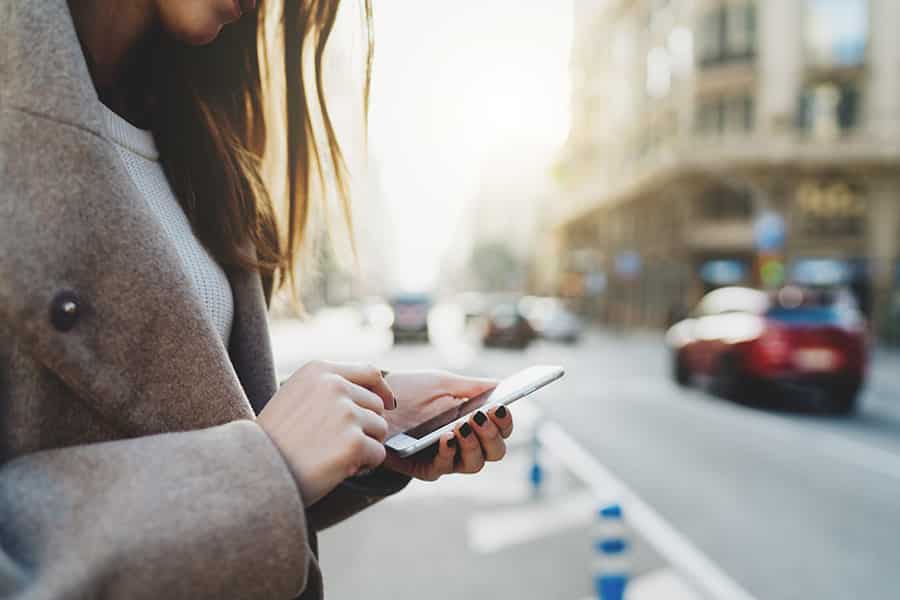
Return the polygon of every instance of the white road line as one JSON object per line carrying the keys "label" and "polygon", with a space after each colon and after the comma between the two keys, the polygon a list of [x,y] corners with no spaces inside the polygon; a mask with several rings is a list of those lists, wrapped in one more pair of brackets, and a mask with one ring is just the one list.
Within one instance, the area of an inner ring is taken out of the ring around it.
{"label": "white road line", "polygon": [[[681,577],[671,569],[666,568],[647,573],[629,581],[625,594],[626,600],[701,600],[696,591],[686,585]],[[596,600],[596,596],[592,596],[581,600]]]}
{"label": "white road line", "polygon": [[667,600],[701,600],[696,592],[684,583],[683,579],[674,570],[666,568],[644,574],[628,584],[626,595],[627,600],[657,600],[663,598]]}
{"label": "white road line", "polygon": [[697,589],[716,600],[754,600],[753,596],[743,588],[635,494],[557,424],[548,422],[539,429],[538,436],[544,448],[559,457],[574,474],[585,482],[601,500],[606,499],[616,501],[623,505],[628,524],[636,531],[679,573]]}
{"label": "white road line", "polygon": [[592,493],[585,491],[577,494],[547,503],[528,504],[514,508],[477,514],[468,520],[468,537],[471,550],[480,553],[493,553],[512,546],[529,542],[575,526],[586,525],[592,521],[593,508],[597,505]]}

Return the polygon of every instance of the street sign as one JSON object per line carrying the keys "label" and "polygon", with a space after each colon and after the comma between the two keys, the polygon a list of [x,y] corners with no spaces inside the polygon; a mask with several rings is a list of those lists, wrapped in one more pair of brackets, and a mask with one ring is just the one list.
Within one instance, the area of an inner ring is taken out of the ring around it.
{"label": "street sign", "polygon": [[778,214],[772,211],[764,211],[757,218],[754,223],[754,238],[757,249],[762,252],[771,252],[779,250],[784,246],[786,235],[786,229],[784,219]]}
{"label": "street sign", "polygon": [[599,272],[592,272],[586,275],[585,280],[585,287],[587,295],[594,295],[594,296],[602,294],[605,290],[607,286],[607,281],[606,274],[598,271]]}
{"label": "street sign", "polygon": [[829,286],[847,284],[851,278],[851,269],[845,260],[826,258],[806,258],[796,260],[792,266],[791,272],[792,280],[800,285],[819,286]]}
{"label": "street sign", "polygon": [[724,259],[720,260],[711,260],[704,263],[700,269],[700,277],[707,283],[718,286],[738,284],[745,279],[747,271],[747,266],[743,261],[732,259],[729,260]]}
{"label": "street sign", "polygon": [[625,251],[617,254],[614,260],[616,273],[621,277],[627,279],[635,279],[640,273],[642,267],[640,254],[635,251]]}

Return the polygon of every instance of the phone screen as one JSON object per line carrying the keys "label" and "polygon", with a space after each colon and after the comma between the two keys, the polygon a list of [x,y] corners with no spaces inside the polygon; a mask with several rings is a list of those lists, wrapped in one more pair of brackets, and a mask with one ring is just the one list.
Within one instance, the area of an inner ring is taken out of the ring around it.
{"label": "phone screen", "polygon": [[446,411],[405,432],[409,436],[418,439],[454,421],[460,417],[475,411],[485,405],[499,388],[499,387],[471,398],[467,400],[462,404]]}
{"label": "phone screen", "polygon": [[526,396],[563,376],[564,370],[561,366],[547,365],[537,365],[523,370],[505,379],[494,389],[469,399],[463,400],[461,404],[432,417],[402,433],[397,434],[386,440],[385,445],[402,456],[409,456],[424,449],[438,441],[440,433],[450,430],[454,425],[464,422],[471,414],[480,409],[490,409],[500,405],[508,405]]}
{"label": "phone screen", "polygon": [[[501,404],[515,400],[548,383],[562,374],[561,368],[558,375],[547,380],[547,367],[536,367],[521,371],[501,381],[496,388],[469,399],[460,405],[444,412],[408,430],[404,433],[413,438],[419,439],[487,405]],[[551,369],[549,373],[554,374],[556,370]]]}

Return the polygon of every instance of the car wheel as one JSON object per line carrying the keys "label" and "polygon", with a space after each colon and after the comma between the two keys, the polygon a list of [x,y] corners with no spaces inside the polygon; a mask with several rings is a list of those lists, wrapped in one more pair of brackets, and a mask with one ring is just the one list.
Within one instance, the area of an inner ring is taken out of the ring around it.
{"label": "car wheel", "polygon": [[742,379],[740,365],[738,360],[734,355],[728,354],[720,359],[715,370],[713,383],[715,392],[720,396],[726,399],[733,400],[740,400],[742,396]]}
{"label": "car wheel", "polygon": [[829,403],[826,410],[828,414],[845,416],[853,414],[857,407],[857,400],[861,385],[861,381],[857,380],[849,380],[835,385],[834,389],[830,393]]}
{"label": "car wheel", "polygon": [[672,366],[674,381],[680,386],[686,387],[690,385],[691,381],[691,373],[681,352],[676,352],[673,356],[673,368]]}

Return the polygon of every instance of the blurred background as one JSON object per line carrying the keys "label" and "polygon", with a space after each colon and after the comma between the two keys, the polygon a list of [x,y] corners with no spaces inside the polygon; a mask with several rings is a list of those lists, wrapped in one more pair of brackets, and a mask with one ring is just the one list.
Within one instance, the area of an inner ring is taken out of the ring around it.
{"label": "blurred background", "polygon": [[304,277],[304,316],[284,298],[276,298],[272,329],[279,374],[284,377],[310,358],[375,362],[384,368],[441,368],[501,377],[538,362],[563,364],[568,376],[513,410],[519,420],[509,459],[474,478],[451,478],[411,489],[322,536],[325,573],[333,598],[449,598],[476,592],[494,598],[595,598],[594,579],[612,567],[595,549],[597,502],[621,503],[629,542],[624,558],[631,598],[897,598],[900,508],[900,300],[900,2],[893,0],[502,0],[448,4],[425,0],[391,0],[374,6],[376,46],[367,148],[360,93],[362,49],[357,8],[347,1],[329,51],[326,86],[352,175],[358,257],[355,261],[340,238],[323,250],[318,275]]}

